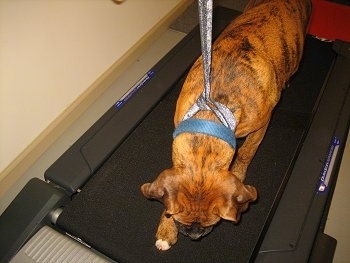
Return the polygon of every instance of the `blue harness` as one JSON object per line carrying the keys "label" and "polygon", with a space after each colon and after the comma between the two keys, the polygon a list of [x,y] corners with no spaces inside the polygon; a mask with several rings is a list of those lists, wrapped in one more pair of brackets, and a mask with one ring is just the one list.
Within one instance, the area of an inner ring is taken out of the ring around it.
{"label": "blue harness", "polygon": [[223,125],[213,121],[200,119],[191,118],[183,121],[179,123],[174,132],[173,135],[174,138],[183,133],[199,133],[215,137],[220,139],[226,142],[234,149],[236,148],[236,139],[232,130]]}
{"label": "blue harness", "polygon": [[[212,38],[211,34],[212,30],[212,18],[213,0],[198,0],[199,8],[199,15],[200,25],[201,43],[204,74],[204,90],[193,106],[188,110],[183,119],[176,128],[173,134],[173,138],[183,133],[199,133],[204,134],[218,138],[228,143],[232,148],[236,149],[236,139],[234,134],[236,127],[236,120],[232,112],[224,105],[210,98],[210,82],[211,60],[211,46]],[[201,119],[192,118],[195,114],[201,110],[214,112],[217,118],[220,120],[221,124],[213,121]]]}

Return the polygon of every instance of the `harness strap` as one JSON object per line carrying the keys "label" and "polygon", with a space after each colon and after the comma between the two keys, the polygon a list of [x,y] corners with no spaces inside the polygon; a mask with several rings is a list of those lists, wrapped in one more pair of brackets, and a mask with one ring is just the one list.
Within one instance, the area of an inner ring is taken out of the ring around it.
{"label": "harness strap", "polygon": [[[235,149],[236,145],[236,140],[234,135],[236,127],[236,120],[230,109],[224,105],[210,98],[210,89],[211,91],[210,82],[211,64],[212,34],[212,24],[213,4],[213,0],[198,0],[199,18],[200,26],[201,42],[204,76],[204,87],[203,91],[195,103],[187,112],[182,120],[176,128],[173,134],[174,138],[180,134],[185,132],[206,134],[223,140]],[[222,124],[217,123],[213,121],[192,118],[196,113],[203,110],[206,111],[212,111],[220,121]]]}
{"label": "harness strap", "polygon": [[232,148],[236,149],[236,139],[232,130],[225,126],[216,122],[208,120],[199,119],[191,118],[193,119],[188,119],[179,123],[173,134],[173,138],[174,138],[183,133],[199,133],[207,135],[218,138],[224,141],[229,144]]}
{"label": "harness strap", "polygon": [[211,99],[210,96],[211,87],[210,83],[211,65],[212,33],[212,22],[213,4],[213,0],[198,0],[199,17],[200,27],[201,41],[202,55],[204,74],[204,89],[202,93],[195,103],[188,111],[184,116],[183,120],[186,120],[192,117],[199,111],[204,110],[208,110],[213,111],[222,124],[229,128],[234,132],[236,127],[236,121],[232,112],[224,105],[218,102]]}

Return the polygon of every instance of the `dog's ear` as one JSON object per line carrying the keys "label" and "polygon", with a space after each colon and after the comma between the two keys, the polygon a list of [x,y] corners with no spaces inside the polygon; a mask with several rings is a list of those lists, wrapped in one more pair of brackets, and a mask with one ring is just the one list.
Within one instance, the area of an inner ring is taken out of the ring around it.
{"label": "dog's ear", "polygon": [[146,183],[141,186],[141,191],[144,195],[146,197],[152,199],[156,199],[160,201],[166,196],[168,196],[172,194],[176,187],[176,178],[174,175],[174,170],[172,169],[167,169],[162,172],[153,183]]}
{"label": "dog's ear", "polygon": [[141,185],[141,190],[145,197],[152,199],[156,199],[164,204],[166,210],[165,215],[169,217],[174,214],[175,214],[179,211],[179,207],[178,203],[176,199],[178,186],[177,178],[175,175],[175,169],[167,169],[160,174],[154,182]]}
{"label": "dog's ear", "polygon": [[257,198],[257,192],[254,187],[249,185],[245,185],[241,183],[236,184],[236,189],[226,197],[225,205],[220,207],[219,211],[220,217],[226,220],[231,221],[236,223],[239,221],[241,213],[247,210],[249,203],[255,201]]}
{"label": "dog's ear", "polygon": [[164,188],[159,185],[156,181],[152,183],[146,183],[141,186],[141,191],[145,197],[151,199],[155,199],[159,200],[163,198],[164,192]]}
{"label": "dog's ear", "polygon": [[238,194],[236,197],[237,202],[241,204],[255,201],[257,198],[257,191],[255,187],[248,185],[243,185],[242,183],[242,187],[239,189]]}

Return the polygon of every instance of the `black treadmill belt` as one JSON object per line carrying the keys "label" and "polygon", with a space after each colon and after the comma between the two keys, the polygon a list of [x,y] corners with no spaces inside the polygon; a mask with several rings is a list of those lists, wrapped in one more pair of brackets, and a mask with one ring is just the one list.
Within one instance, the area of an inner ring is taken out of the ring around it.
{"label": "black treadmill belt", "polygon": [[276,108],[267,133],[248,171],[246,183],[256,186],[260,197],[242,217],[238,226],[223,220],[210,234],[199,241],[193,241],[179,234],[179,241],[169,251],[161,252],[155,248],[155,234],[163,207],[161,203],[145,199],[139,189],[143,183],[153,181],[162,170],[171,166],[171,149],[175,104],[183,79],[177,83],[167,95],[138,126],[105,163],[69,205],[65,208],[58,220],[58,225],[118,262],[136,263],[143,262],[246,262],[251,260],[264,232],[270,217],[288,178],[289,172],[312,117],[312,112],[335,54],[331,51],[331,43],[325,43],[308,36],[304,56],[299,70],[283,94],[283,98]]}

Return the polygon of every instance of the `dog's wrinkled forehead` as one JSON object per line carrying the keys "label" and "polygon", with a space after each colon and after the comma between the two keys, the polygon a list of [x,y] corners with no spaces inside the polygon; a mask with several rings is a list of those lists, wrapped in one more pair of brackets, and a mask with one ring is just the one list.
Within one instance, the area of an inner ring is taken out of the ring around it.
{"label": "dog's wrinkled forehead", "polygon": [[200,211],[188,211],[188,210],[176,214],[172,216],[175,221],[181,224],[189,226],[196,224],[200,225],[202,227],[208,227],[214,225],[219,221],[220,221],[220,216],[212,212]]}
{"label": "dog's wrinkled forehead", "polygon": [[178,204],[172,207],[176,207],[176,209],[172,211],[168,209],[169,216],[172,215],[174,219],[185,225],[189,225],[193,223],[198,223],[202,226],[209,226],[214,224],[218,222],[220,218],[218,211],[216,207],[217,203],[216,199],[212,193],[200,192],[196,192],[191,194],[187,191],[179,191],[176,198],[172,201],[173,205],[174,203]]}

